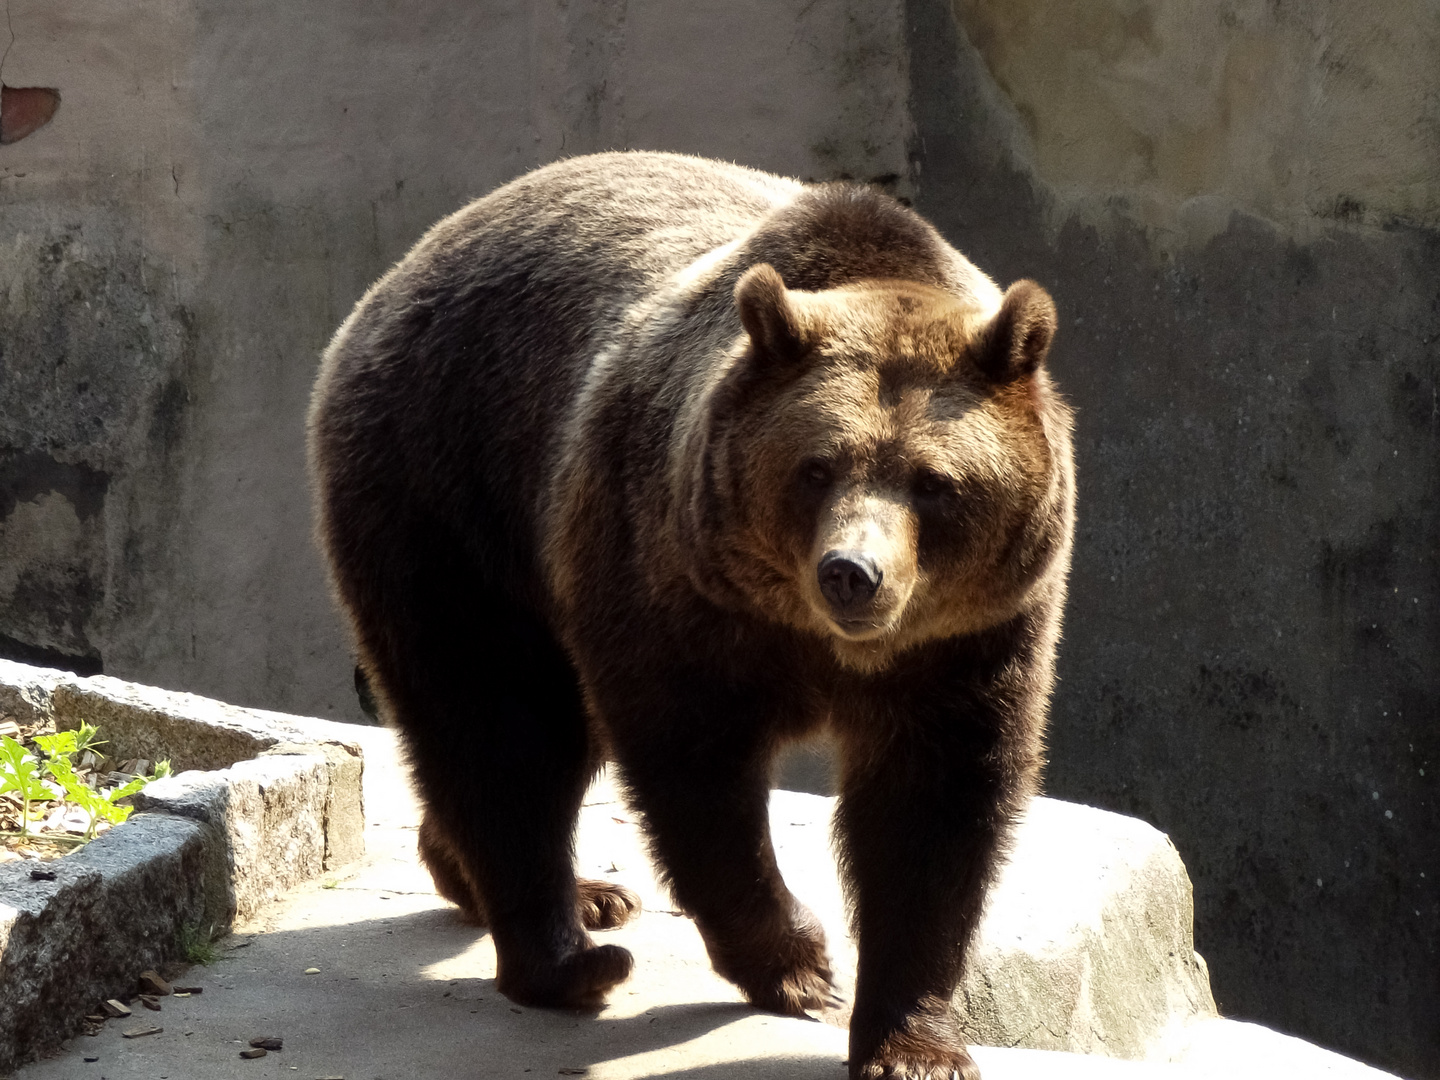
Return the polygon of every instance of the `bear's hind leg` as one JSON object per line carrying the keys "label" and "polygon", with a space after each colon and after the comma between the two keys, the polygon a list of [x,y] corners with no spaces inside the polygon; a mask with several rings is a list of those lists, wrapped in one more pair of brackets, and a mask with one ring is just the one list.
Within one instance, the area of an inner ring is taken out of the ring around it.
{"label": "bear's hind leg", "polygon": [[[441,892],[490,927],[497,953],[497,988],[519,1003],[554,1007],[594,1007],[632,971],[632,956],[618,945],[595,946],[582,923],[582,896],[574,874],[573,836],[581,800],[596,763],[575,671],[543,622],[506,595],[481,584],[470,560],[430,529],[424,542],[393,562],[407,570],[403,580],[387,580],[375,574],[341,581],[358,627],[367,668],[404,739],[426,815],[421,850]],[[590,892],[589,903],[604,909],[595,919],[605,926],[619,921],[620,896]]]}
{"label": "bear's hind leg", "polygon": [[430,811],[425,810],[418,832],[418,852],[422,862],[429,872],[439,894],[459,907],[467,921],[479,926],[488,926],[488,920],[478,888],[466,869],[461,855],[454,849],[443,827]]}
{"label": "bear's hind leg", "polygon": [[[488,926],[489,922],[479,888],[474,883],[436,818],[427,812],[419,828],[418,849],[422,862],[430,873],[440,895],[461,909],[466,921],[478,926]],[[639,914],[642,908],[639,896],[631,890],[616,883],[584,878],[577,880],[578,912],[582,924],[586,930],[605,930],[619,928]]]}

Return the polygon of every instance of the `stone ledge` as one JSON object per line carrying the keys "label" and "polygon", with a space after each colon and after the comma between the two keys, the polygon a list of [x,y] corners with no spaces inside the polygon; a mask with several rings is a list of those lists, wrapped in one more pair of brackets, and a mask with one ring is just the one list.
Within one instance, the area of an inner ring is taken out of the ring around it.
{"label": "stone ledge", "polygon": [[211,866],[207,876],[206,925],[225,928],[253,917],[259,909],[297,884],[320,875],[327,867],[325,803],[328,786],[327,761],[318,754],[298,754],[255,758],[215,772],[190,771],[153,783],[133,800],[138,809],[191,819],[208,826]]}
{"label": "stone ledge", "polygon": [[116,757],[170,758],[183,772],[152,784],[133,799],[137,813],[81,850],[47,865],[58,873],[56,882],[30,881],[30,862],[0,864],[0,1074],[69,1034],[99,1001],[130,991],[139,972],[178,955],[178,932],[186,925],[218,935],[294,886],[363,855],[362,751],[343,724],[235,707],[101,676],[90,678],[0,661],[0,711],[27,721],[50,718],[61,730],[95,722]]}
{"label": "stone ledge", "polygon": [[0,864],[0,1075],[73,1033],[83,1016],[104,1000],[131,991],[139,972],[176,957],[178,928],[201,925],[207,904],[207,864],[212,843],[204,825],[163,815],[137,815],[134,820],[103,835],[79,851],[47,865],[57,873],[56,881],[31,881],[29,861]]}
{"label": "stone ledge", "polygon": [[286,745],[334,745],[359,758],[359,745],[352,737],[353,728],[337,722],[240,707],[188,693],[165,690],[104,676],[80,677],[64,671],[34,667],[0,659],[0,711],[27,722],[51,718],[61,730],[77,728],[83,720],[99,726],[110,745],[111,757],[156,759],[168,756],[176,771],[221,769]]}

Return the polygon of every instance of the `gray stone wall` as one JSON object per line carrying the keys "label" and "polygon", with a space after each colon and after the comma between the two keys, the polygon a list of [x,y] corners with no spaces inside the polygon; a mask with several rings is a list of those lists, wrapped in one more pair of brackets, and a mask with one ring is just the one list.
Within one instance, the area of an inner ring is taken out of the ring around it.
{"label": "gray stone wall", "polygon": [[1195,881],[1197,950],[1207,959],[1221,1014],[1255,1018],[1418,1078],[1440,1075],[1440,812],[1436,800],[1440,753],[1440,181],[1440,12],[1431,4],[1368,5],[1363,19],[1342,4],[957,3],[911,3],[911,68],[920,209],[998,278],[1035,275],[1053,290],[1063,318],[1051,366],[1077,408],[1080,522],[1050,739],[1049,793],[1137,815],[1171,834]]}
{"label": "gray stone wall", "polygon": [[910,199],[996,278],[1036,277],[1053,290],[1063,315],[1053,366],[1080,415],[1081,526],[1051,742],[1050,792],[1140,815],[1172,835],[1196,879],[1196,934],[1223,1011],[1265,1021],[1415,1076],[1439,1076],[1440,813],[1435,804],[1440,511],[1436,341],[1440,339],[1440,15],[1430,1],[1184,4],[1178,0],[778,0],[764,3],[554,0],[328,4],[313,0],[119,0],[102,6],[10,0],[6,85],[58,87],[64,101],[49,126],[0,149],[0,652],[293,712],[358,719],[348,646],[310,544],[301,423],[319,350],[361,291],[438,217],[521,172],[559,156],[622,146],[698,152],[809,178],[858,176]]}

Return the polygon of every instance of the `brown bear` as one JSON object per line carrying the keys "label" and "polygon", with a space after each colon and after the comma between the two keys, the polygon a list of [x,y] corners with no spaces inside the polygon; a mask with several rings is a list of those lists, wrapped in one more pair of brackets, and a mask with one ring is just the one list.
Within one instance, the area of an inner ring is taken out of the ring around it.
{"label": "brown bear", "polygon": [[593,943],[586,930],[620,925],[639,908],[628,889],[575,878],[572,839],[583,792],[602,761],[612,759],[678,905],[694,917],[715,968],[760,1008],[796,1015],[834,1003],[824,933],[779,877],[766,819],[772,761],[784,743],[827,729],[839,750],[836,838],[860,952],[850,1035],[852,1077],[974,1075],[951,999],[1011,819],[1036,784],[1073,528],[1071,417],[1042,366],[1056,325],[1050,296],[1027,280],[1002,292],[915,213],[873,188],[845,183],[809,186],[732,165],[663,153],[614,153],[566,160],[519,178],[441,222],[361,300],[326,352],[309,420],[320,539],[381,707],[402,733],[425,809],[420,848],[441,893],[492,928],[500,990],[519,1003],[592,1007],[632,970],[628,950]]}

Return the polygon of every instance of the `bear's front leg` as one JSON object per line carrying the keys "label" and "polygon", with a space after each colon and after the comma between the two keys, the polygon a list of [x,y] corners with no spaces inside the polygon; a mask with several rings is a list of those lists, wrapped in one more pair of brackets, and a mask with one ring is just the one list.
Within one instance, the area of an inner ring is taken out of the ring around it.
{"label": "bear's front leg", "polygon": [[612,732],[612,746],[633,804],[641,813],[661,869],[679,906],[694,917],[716,972],[737,985],[753,1005],[767,1010],[795,1016],[837,1005],[824,932],[816,917],[788,891],[776,864],[768,822],[769,770],[775,742],[774,703],[758,690],[721,684],[689,672],[671,679],[652,674],[614,692],[596,692],[593,697]]}
{"label": "bear's front leg", "polygon": [[1004,839],[1038,768],[1038,742],[1021,716],[1002,716],[970,694],[962,694],[945,709],[923,683],[910,694],[893,689],[868,710],[861,703],[841,730],[845,764],[836,826],[853,907],[859,955],[856,996],[850,1031],[850,1076],[855,1079],[978,1080],[979,1071],[966,1049],[952,1000]]}

